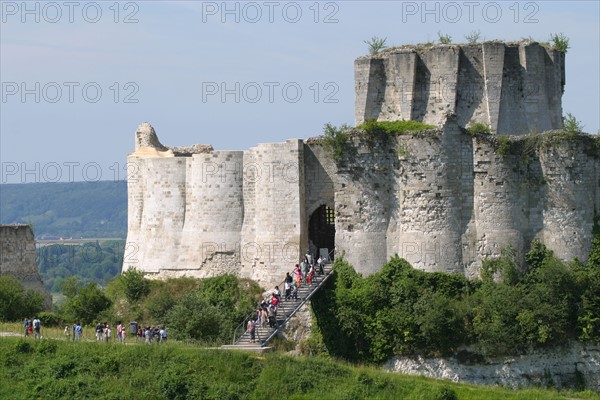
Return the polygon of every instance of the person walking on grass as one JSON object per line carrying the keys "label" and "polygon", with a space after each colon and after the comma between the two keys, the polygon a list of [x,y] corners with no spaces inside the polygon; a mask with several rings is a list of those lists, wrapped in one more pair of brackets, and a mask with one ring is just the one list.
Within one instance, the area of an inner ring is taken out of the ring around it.
{"label": "person walking on grass", "polygon": [[42,338],[41,333],[41,323],[40,319],[36,316],[33,321],[33,327],[34,335],[36,339],[40,339]]}
{"label": "person walking on grass", "polygon": [[29,319],[26,316],[23,320],[24,332],[24,336],[27,337],[29,336],[29,328],[31,323]]}

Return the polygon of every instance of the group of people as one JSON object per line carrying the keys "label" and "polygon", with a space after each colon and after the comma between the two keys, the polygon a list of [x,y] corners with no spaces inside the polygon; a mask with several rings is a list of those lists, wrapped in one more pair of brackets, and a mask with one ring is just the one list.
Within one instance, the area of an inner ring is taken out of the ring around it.
{"label": "group of people", "polygon": [[[284,285],[285,293],[283,297],[284,301],[294,300],[298,300],[298,290],[303,283],[311,285],[316,274],[324,275],[324,266],[325,260],[320,256],[314,264],[311,257],[307,254],[302,262],[296,265],[293,273],[295,277],[295,282],[288,271],[284,280]],[[247,330],[250,335],[250,343],[256,343],[256,328],[269,326],[271,328],[277,327],[277,312],[279,304],[282,300],[282,295],[278,285],[275,288],[268,300],[263,299],[256,310],[256,319],[250,318],[247,323]]]}
{"label": "group of people", "polygon": [[[314,264],[312,261],[312,257],[307,254],[304,259],[301,263],[295,265],[294,274],[296,286],[299,289],[303,283],[311,285],[315,275],[317,274],[322,275],[324,274],[324,264],[325,260],[320,256]],[[288,273],[285,283],[289,281],[290,285],[290,290],[294,290],[291,287],[291,278]],[[286,295],[288,288],[286,284]]]}
{"label": "group of people", "polygon": [[168,335],[166,326],[148,326],[145,328],[139,327],[137,332],[138,340],[141,341],[143,340],[146,344],[151,344],[153,341],[157,343],[166,342]]}
{"label": "group of people", "polygon": [[[168,335],[166,326],[156,326],[138,327],[137,323],[133,321],[130,333],[139,340],[151,345],[152,341],[159,343],[166,342]],[[41,321],[37,316],[32,320],[26,317],[23,319],[24,333],[26,337],[34,335],[36,339],[41,338]],[[109,342],[113,336],[112,328],[108,322],[97,322],[95,326],[95,337],[97,342]],[[80,341],[83,336],[83,328],[80,322],[76,322],[72,326],[66,325],[63,332],[67,340]],[[123,325],[121,321],[118,321],[116,327],[116,337],[119,343],[125,343],[126,333],[126,325]]]}
{"label": "group of people", "polygon": [[83,334],[83,330],[82,326],[80,322],[76,322],[70,328],[67,324],[64,329],[64,331],[67,341],[71,338],[71,330],[73,334],[72,339],[74,341],[80,341]]}
{"label": "group of people", "polygon": [[35,316],[33,320],[29,320],[26,316],[23,320],[24,329],[24,333],[25,337],[32,336],[32,335],[37,339],[38,339],[42,338],[41,333],[41,322],[37,315]]}

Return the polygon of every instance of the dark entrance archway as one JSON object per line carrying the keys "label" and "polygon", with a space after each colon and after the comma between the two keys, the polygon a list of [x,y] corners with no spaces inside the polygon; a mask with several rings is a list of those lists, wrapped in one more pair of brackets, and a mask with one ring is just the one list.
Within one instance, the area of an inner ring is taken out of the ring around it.
{"label": "dark entrance archway", "polygon": [[320,254],[320,250],[326,248],[327,248],[329,253],[334,249],[335,243],[335,214],[333,209],[325,205],[322,205],[314,211],[309,220],[309,241],[316,246],[316,257],[323,256],[327,256],[329,259],[329,254]]}

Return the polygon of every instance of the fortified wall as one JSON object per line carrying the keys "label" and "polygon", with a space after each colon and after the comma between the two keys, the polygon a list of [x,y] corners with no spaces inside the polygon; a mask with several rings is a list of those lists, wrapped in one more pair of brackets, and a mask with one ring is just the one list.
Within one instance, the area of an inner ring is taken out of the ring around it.
{"label": "fortified wall", "polygon": [[[307,251],[316,256],[337,250],[361,273],[373,273],[396,253],[419,269],[478,276],[483,258],[496,256],[509,244],[522,256],[534,239],[540,240],[561,258],[586,260],[590,248],[595,214],[600,205],[598,141],[586,134],[567,135],[562,130],[561,98],[564,84],[564,54],[534,43],[489,43],[461,46],[406,47],[355,60],[357,125],[368,118],[383,120],[411,119],[434,125],[435,129],[373,137],[360,130],[351,130],[343,158],[335,163],[321,138],[262,144],[244,151],[214,151],[211,146],[163,147],[151,125],[143,123],[136,132],[136,150],[128,156],[130,170],[128,182],[129,222],[124,268],[135,267],[156,278],[179,276],[205,277],[227,272],[257,280],[266,286],[276,284]],[[466,128],[477,121],[492,127],[493,134],[469,135]],[[504,152],[497,133],[513,134],[512,139],[503,138]]]}
{"label": "fortified wall", "polygon": [[42,293],[45,299],[47,309],[50,309],[52,303],[50,294],[43,284],[37,268],[35,250],[35,242],[33,232],[29,225],[0,225],[0,275],[11,275],[15,277],[23,284],[26,289],[32,289]]}

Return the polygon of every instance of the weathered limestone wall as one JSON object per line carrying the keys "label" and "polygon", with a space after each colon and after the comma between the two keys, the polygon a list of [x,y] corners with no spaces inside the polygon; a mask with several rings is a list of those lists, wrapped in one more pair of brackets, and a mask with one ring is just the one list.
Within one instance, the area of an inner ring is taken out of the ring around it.
{"label": "weathered limestone wall", "polygon": [[15,277],[23,284],[26,289],[32,289],[38,291],[44,296],[47,310],[51,309],[52,302],[50,293],[44,286],[39,274],[36,263],[35,246],[35,241],[33,233],[29,225],[0,225],[0,275],[11,275]]}
{"label": "weathered limestone wall", "polygon": [[540,236],[545,244],[557,254],[566,259],[578,258],[585,261],[591,249],[591,235],[594,219],[594,214],[600,211],[600,203],[598,199],[600,188],[599,183],[600,177],[599,160],[589,156],[589,142],[579,141],[567,141],[544,149],[540,152],[539,158],[545,184],[543,219]]}
{"label": "weathered limestone wall", "polygon": [[[550,132],[523,154],[500,154],[494,137],[472,137],[461,130],[456,121],[449,119],[442,129],[398,136],[387,141],[371,143],[365,136],[352,136],[352,145],[339,166],[335,165],[318,140],[309,140],[310,156],[307,160],[306,171],[318,171],[326,177],[318,181],[319,190],[330,203],[333,190],[336,215],[336,245],[338,253],[343,250],[346,258],[361,273],[368,274],[379,270],[380,266],[396,254],[408,260],[414,267],[429,271],[460,273],[473,278],[479,276],[483,258],[499,256],[503,248],[511,245],[522,258],[533,240],[539,240],[565,260],[579,259],[585,261],[590,250],[595,209],[599,209],[599,158],[591,147],[591,138],[584,135],[571,139]],[[313,206],[319,203],[319,195],[307,187],[309,203]],[[526,145],[524,140],[517,147]]]}
{"label": "weathered limestone wall", "polygon": [[129,209],[128,235],[123,268],[140,268],[150,277],[159,278],[186,276],[201,278],[226,273],[231,273],[255,279],[267,286],[278,285],[308,245],[304,204],[304,143],[299,140],[289,140],[283,143],[259,145],[246,151],[213,151],[210,147],[198,145],[184,148],[167,148],[161,145],[152,127],[143,123],[136,133],[136,151],[128,156],[130,170],[128,183]]}
{"label": "weathered limestone wall", "polygon": [[308,243],[305,210],[304,143],[296,139],[274,144],[260,144],[244,153],[244,220],[242,229],[241,268],[241,275],[257,280],[268,285],[280,284],[287,272],[291,271],[293,264],[298,262],[301,251],[305,251]]}
{"label": "weathered limestone wall", "polygon": [[510,43],[494,42],[473,45],[436,45],[429,47],[408,46],[386,50],[372,57],[362,57],[355,61],[355,87],[356,93],[355,118],[357,125],[369,118],[374,118],[382,121],[403,119],[420,121],[440,127],[444,124],[447,116],[455,114],[460,127],[465,127],[471,120],[489,125],[494,132],[516,135],[562,128],[561,99],[565,82],[564,65],[564,54],[533,42]]}

